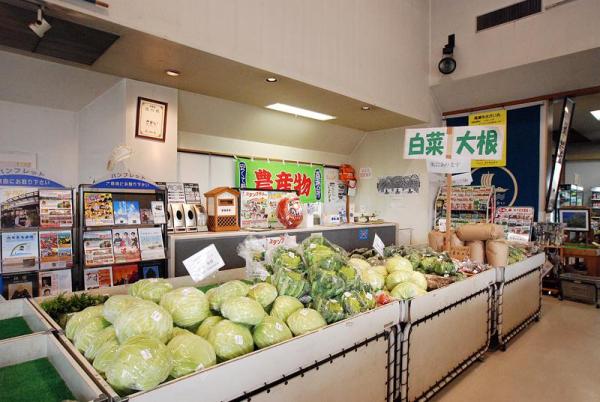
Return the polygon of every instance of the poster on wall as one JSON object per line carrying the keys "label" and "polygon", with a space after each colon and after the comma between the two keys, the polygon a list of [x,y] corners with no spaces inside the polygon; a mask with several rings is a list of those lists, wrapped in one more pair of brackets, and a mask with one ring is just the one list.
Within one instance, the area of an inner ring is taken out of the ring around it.
{"label": "poster on wall", "polygon": [[504,226],[505,236],[508,240],[529,241],[531,233],[531,229],[534,219],[534,207],[499,207],[496,211],[494,223]]}
{"label": "poster on wall", "polygon": [[269,191],[240,190],[240,226],[242,229],[265,228],[269,227]]}
{"label": "poster on wall", "polygon": [[142,97],[138,97],[137,106],[135,137],[139,137],[164,142],[166,134],[167,114],[168,103]]}
{"label": "poster on wall", "polygon": [[379,177],[377,181],[377,190],[380,195],[390,196],[411,195],[415,195],[420,192],[421,182],[418,174],[409,174],[411,175],[399,176],[389,176]]}
{"label": "poster on wall", "polygon": [[325,168],[324,171],[325,180],[324,191],[324,195],[323,214],[328,215],[338,215],[344,223],[346,219],[346,201],[347,187],[339,178],[339,170],[332,168]]}
{"label": "poster on wall", "polygon": [[236,186],[240,188],[248,188],[260,190],[292,190],[297,192],[302,203],[317,202],[323,202],[323,187],[324,169],[322,165],[311,165],[291,163],[275,162],[246,159],[236,159]]}
{"label": "poster on wall", "polygon": [[[468,122],[469,126],[501,126],[506,134],[507,110],[501,110],[489,111],[478,113],[469,114]],[[508,138],[507,134],[504,141],[501,152],[501,159],[497,160],[472,160],[470,165],[474,168],[483,167],[499,167],[506,166],[506,153]]]}

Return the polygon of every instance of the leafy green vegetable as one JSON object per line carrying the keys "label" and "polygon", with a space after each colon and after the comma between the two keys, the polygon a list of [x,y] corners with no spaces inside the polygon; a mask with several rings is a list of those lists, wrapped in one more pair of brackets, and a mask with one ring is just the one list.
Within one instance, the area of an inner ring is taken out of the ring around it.
{"label": "leafy green vegetable", "polygon": [[210,332],[208,339],[215,351],[217,356],[223,361],[235,358],[254,351],[254,343],[252,335],[247,327],[228,320],[222,320],[214,326]]}
{"label": "leafy green vegetable", "polygon": [[229,298],[242,296],[246,296],[249,291],[249,286],[243,282],[238,280],[232,280],[221,285],[208,292],[208,297],[211,309],[215,311],[220,311],[222,303]]}
{"label": "leafy green vegetable", "polygon": [[272,266],[274,267],[274,271],[276,271],[280,268],[284,268],[294,270],[306,270],[300,254],[296,250],[283,246],[279,246],[273,251],[272,258]]}
{"label": "leafy green vegetable", "polygon": [[144,391],[152,389],[167,379],[171,371],[173,362],[168,349],[164,344],[154,338],[143,336],[132,336],[117,349],[112,362],[106,371],[106,377],[109,384],[119,390],[137,390]]}
{"label": "leafy green vegetable", "polygon": [[154,302],[158,304],[164,294],[172,290],[173,288],[172,284],[161,278],[151,278],[149,279],[143,279],[136,282],[129,287],[128,291],[130,295]]}
{"label": "leafy green vegetable", "polygon": [[403,257],[399,256],[395,256],[387,259],[385,265],[387,270],[390,274],[397,271],[412,271],[413,267],[412,263],[407,259]]}
{"label": "leafy green vegetable", "polygon": [[97,335],[105,328],[111,324],[101,316],[97,316],[87,320],[79,325],[76,330],[73,339],[74,346],[81,352],[85,354],[87,350]]}
{"label": "leafy green vegetable", "polygon": [[258,348],[264,348],[284,341],[292,338],[292,333],[285,323],[280,319],[270,316],[265,316],[261,322],[254,328],[253,336],[254,342]]}
{"label": "leafy green vegetable", "polygon": [[118,340],[123,343],[132,337],[141,335],[155,338],[165,343],[170,339],[173,328],[173,323],[171,315],[163,308],[155,304],[144,303],[144,304],[135,305],[125,314],[121,314],[117,319],[114,324],[115,329]]}
{"label": "leafy green vegetable", "polygon": [[315,308],[322,316],[328,324],[342,320],[346,317],[344,309],[342,304],[338,300],[334,299],[326,299],[320,298],[315,301]]}
{"label": "leafy green vegetable", "polygon": [[413,283],[423,290],[427,290],[428,284],[425,275],[420,272],[414,271],[411,275],[409,281]]}
{"label": "leafy green vegetable", "polygon": [[373,269],[368,269],[363,275],[363,282],[367,284],[372,291],[377,291],[382,289],[385,285],[385,280],[384,276],[377,272]]}
{"label": "leafy green vegetable", "polygon": [[186,375],[195,371],[210,367],[216,364],[216,354],[211,344],[202,337],[190,333],[176,336],[166,345],[171,355],[173,361],[173,365],[170,374],[173,378],[177,378]]}
{"label": "leafy green vegetable", "polygon": [[296,271],[281,268],[277,271],[273,277],[273,284],[276,288],[279,295],[286,295],[299,298],[307,294],[310,289],[310,285],[303,273]]}
{"label": "leafy green vegetable", "polygon": [[67,323],[65,330],[65,333],[68,339],[73,340],[79,326],[91,319],[97,317],[102,317],[103,311],[103,305],[94,306],[88,307],[72,316]]}
{"label": "leafy green vegetable", "polygon": [[304,308],[294,312],[288,317],[287,322],[288,326],[294,335],[297,336],[319,329],[327,325],[326,322],[319,312],[313,309],[308,308]]}
{"label": "leafy green vegetable", "polygon": [[423,294],[426,294],[427,292],[413,283],[411,282],[402,282],[392,289],[391,294],[392,297],[404,300],[407,300]]}
{"label": "leafy green vegetable", "polygon": [[281,320],[285,322],[290,315],[294,312],[302,308],[303,308],[303,304],[297,299],[291,296],[281,295],[276,298],[274,302],[271,310],[270,315]]}
{"label": "leafy green vegetable", "polygon": [[41,302],[41,308],[57,322],[59,322],[62,315],[79,312],[89,307],[96,306],[104,303],[108,297],[103,295],[93,295],[84,292],[84,293],[71,295],[67,298],[64,293],[59,294],[57,297]]}
{"label": "leafy green vegetable", "polygon": [[235,323],[253,326],[259,324],[266,314],[260,303],[253,299],[248,297],[241,296],[239,297],[230,298],[224,301],[221,307],[221,312],[224,317]]}
{"label": "leafy green vegetable", "polygon": [[115,340],[110,340],[103,344],[98,350],[93,361],[93,366],[100,374],[104,374],[114,359],[116,352],[119,347],[119,344],[115,337]]}
{"label": "leafy green vegetable", "polygon": [[93,361],[101,347],[105,344],[111,341],[117,341],[115,330],[112,325],[103,329],[94,336],[87,347],[84,352],[85,356],[88,360]]}
{"label": "leafy green vegetable", "polygon": [[346,285],[343,279],[334,271],[319,269],[312,274],[313,278],[311,292],[312,298],[325,298],[323,299],[335,298],[343,293]]}
{"label": "leafy green vegetable", "polygon": [[344,282],[346,290],[356,290],[361,288],[362,283],[359,272],[358,273],[357,269],[348,265],[344,265],[339,269],[338,274]]}
{"label": "leafy green vegetable", "polygon": [[159,305],[169,312],[173,319],[174,324],[183,327],[191,327],[196,326],[202,322],[210,314],[209,303],[208,299],[203,292],[193,287],[182,287],[169,292],[163,295]]}
{"label": "leafy green vegetable", "polygon": [[122,312],[126,311],[134,305],[146,302],[142,299],[129,295],[114,295],[107,299],[104,304],[103,311],[103,315],[106,320],[113,323],[116,319]]}
{"label": "leafy green vegetable", "polygon": [[386,287],[390,291],[400,283],[409,281],[412,277],[413,271],[402,270],[398,271],[395,271],[388,275],[385,281]]}
{"label": "leafy green vegetable", "polygon": [[348,317],[355,315],[363,311],[363,307],[359,298],[358,294],[355,292],[345,292],[342,296],[341,301],[345,312]]}
{"label": "leafy green vegetable", "polygon": [[276,287],[268,283],[262,282],[251,286],[247,296],[259,302],[264,309],[271,305],[278,295]]}
{"label": "leafy green vegetable", "polygon": [[207,339],[213,327],[219,322],[223,320],[223,317],[219,316],[210,316],[205,319],[198,328],[196,332],[197,335]]}

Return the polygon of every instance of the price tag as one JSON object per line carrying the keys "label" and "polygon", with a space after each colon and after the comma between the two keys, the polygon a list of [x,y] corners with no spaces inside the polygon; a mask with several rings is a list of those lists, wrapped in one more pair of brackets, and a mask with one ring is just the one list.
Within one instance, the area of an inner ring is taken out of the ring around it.
{"label": "price tag", "polygon": [[375,234],[374,238],[373,247],[378,254],[383,257],[384,255],[384,250],[385,246],[383,242],[377,234]]}
{"label": "price tag", "polygon": [[225,265],[224,261],[218,252],[214,244],[212,244],[183,261],[183,264],[190,275],[195,282],[199,282],[212,274]]}

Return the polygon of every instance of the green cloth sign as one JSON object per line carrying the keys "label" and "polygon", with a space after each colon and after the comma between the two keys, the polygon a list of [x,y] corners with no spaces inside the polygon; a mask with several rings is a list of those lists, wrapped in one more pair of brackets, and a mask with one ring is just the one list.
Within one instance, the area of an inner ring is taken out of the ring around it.
{"label": "green cloth sign", "polygon": [[295,190],[299,194],[301,202],[306,203],[323,202],[323,183],[324,173],[322,165],[312,165],[289,163],[249,160],[251,159],[237,159],[236,164],[236,185],[241,188],[268,190]]}
{"label": "green cloth sign", "polygon": [[448,133],[449,128],[445,127],[410,129],[405,129],[404,159],[444,159],[448,154],[448,147],[450,147],[450,155],[455,159],[498,160],[502,158],[504,139],[504,130],[502,126],[463,126],[459,127],[452,127],[452,135]]}

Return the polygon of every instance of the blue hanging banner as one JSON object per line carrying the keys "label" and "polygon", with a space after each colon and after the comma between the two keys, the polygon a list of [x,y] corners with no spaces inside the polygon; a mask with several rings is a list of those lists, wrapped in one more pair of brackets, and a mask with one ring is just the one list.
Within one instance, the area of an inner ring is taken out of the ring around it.
{"label": "blue hanging banner", "polygon": [[16,167],[14,168],[4,168],[0,169],[0,186],[21,187],[51,188],[60,189],[64,189],[64,186],[56,182],[45,177],[44,174],[38,171],[27,168],[22,168]]}
{"label": "blue hanging banner", "polygon": [[142,176],[129,173],[113,173],[110,178],[104,179],[91,185],[92,188],[109,189],[145,190],[158,190],[159,188],[156,184],[146,179]]}

